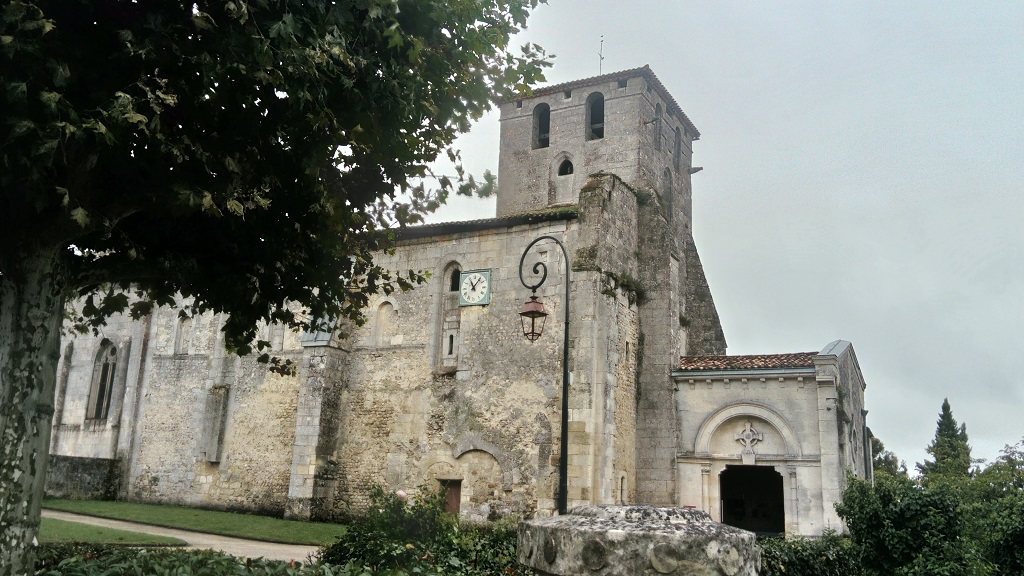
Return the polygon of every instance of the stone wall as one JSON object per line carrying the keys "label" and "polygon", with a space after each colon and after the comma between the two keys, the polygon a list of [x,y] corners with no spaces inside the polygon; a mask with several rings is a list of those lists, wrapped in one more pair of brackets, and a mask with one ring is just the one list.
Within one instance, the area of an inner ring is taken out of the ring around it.
{"label": "stone wall", "polygon": [[[97,333],[66,340],[59,364],[54,416],[50,450],[51,454],[110,459],[118,457],[118,447],[124,443],[131,430],[130,426],[121,426],[122,414],[132,410],[135,398],[132,389],[137,386],[142,372],[147,326],[147,322],[133,321],[130,317],[119,314],[108,319],[105,326],[97,328]],[[101,375],[99,355],[108,344],[116,349],[116,365],[113,371],[113,384],[104,414],[99,417],[93,412],[94,406],[88,406],[90,399],[95,397],[95,390]]]}
{"label": "stone wall", "polygon": [[[532,344],[523,338],[517,312],[528,294],[518,278],[519,257],[532,237],[550,233],[573,244],[575,228],[562,221],[534,226],[438,236],[403,242],[392,256],[382,256],[380,264],[393,269],[423,269],[433,273],[429,282],[409,292],[374,297],[366,326],[355,330],[347,343],[350,351],[342,368],[341,414],[338,429],[336,506],[364,507],[372,483],[413,492],[420,486],[436,489],[440,480],[461,480],[464,514],[477,519],[510,512],[532,514],[536,506],[550,509],[554,484],[553,446],[557,446],[559,380],[561,372],[561,293],[564,288],[564,270],[561,255],[553,245],[547,246],[542,257],[550,268],[549,278],[539,295],[551,313],[543,338]],[[446,308],[452,263],[462,270],[491,270],[491,304],[458,308],[457,332],[446,331]],[[396,314],[395,333],[384,339],[375,336],[376,313]],[[445,335],[454,335],[457,358],[448,362]]]}
{"label": "stone wall", "polygon": [[[180,317],[177,310],[163,308],[154,311],[144,384],[137,393],[145,397],[136,415],[135,427],[139,430],[126,454],[128,475],[123,496],[129,499],[177,503],[223,509],[242,509],[273,513],[281,513],[286,505],[290,463],[294,441],[298,379],[271,374],[252,357],[237,358],[225,352],[220,331],[225,317],[210,312],[190,319]],[[275,355],[298,361],[302,354],[297,335],[264,328],[262,336],[275,343]]]}
{"label": "stone wall", "polygon": [[78,457],[58,455],[50,455],[45,482],[45,495],[50,498],[63,498],[105,500],[115,500],[119,486],[119,478],[118,461],[114,459]]}
{"label": "stone wall", "polygon": [[685,309],[681,312],[680,323],[684,326],[687,336],[685,349],[682,355],[722,355],[726,353],[727,345],[715,304],[692,236],[687,235],[683,244],[683,254],[686,266],[685,287]]}

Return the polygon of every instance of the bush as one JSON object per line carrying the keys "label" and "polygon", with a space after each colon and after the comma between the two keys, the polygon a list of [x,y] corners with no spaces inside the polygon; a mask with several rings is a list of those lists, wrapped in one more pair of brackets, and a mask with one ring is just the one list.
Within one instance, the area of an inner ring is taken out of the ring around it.
{"label": "bush", "polygon": [[339,565],[358,563],[371,568],[385,568],[408,567],[429,559],[429,551],[455,531],[457,525],[454,517],[444,513],[444,496],[438,492],[425,492],[416,500],[407,500],[376,485],[370,492],[371,505],[364,516],[353,520],[337,542],[321,549],[319,556],[321,562]]}
{"label": "bush", "polygon": [[[244,560],[211,551],[173,550],[142,550],[129,548],[94,546],[62,546],[58,547],[45,547],[46,567],[37,567],[37,575],[44,576],[132,576],[143,574],[173,574],[177,576],[240,576],[245,575],[268,576],[360,576],[364,572],[346,567],[337,568],[333,567],[257,559]],[[55,564],[51,561],[60,554],[69,554]]]}
{"label": "bush", "polygon": [[991,566],[983,559],[969,540],[961,507],[961,491],[951,484],[932,482],[926,488],[905,477],[879,474],[874,485],[852,477],[841,502],[836,508],[850,530],[853,552],[865,576],[982,576],[991,573]]}
{"label": "bush", "polygon": [[759,541],[762,552],[762,576],[858,576],[860,573],[851,548],[849,539],[838,535],[834,532],[827,532],[821,537],[816,539],[800,538],[766,538]]}
{"label": "bush", "polygon": [[41,572],[55,568],[64,560],[76,557],[87,560],[99,559],[123,550],[123,548],[114,546],[98,544],[68,543],[43,543],[37,548],[36,557],[36,572]]}
{"label": "bush", "polygon": [[505,574],[531,574],[530,570],[516,562],[516,523],[510,519],[493,525],[473,524],[459,524],[456,517],[444,512],[444,495],[438,492],[424,491],[420,497],[410,501],[376,487],[371,492],[371,505],[364,517],[352,520],[345,533],[336,543],[321,549],[318,559],[324,563],[342,566],[362,566],[375,571],[391,571],[424,574],[439,573],[466,576]]}

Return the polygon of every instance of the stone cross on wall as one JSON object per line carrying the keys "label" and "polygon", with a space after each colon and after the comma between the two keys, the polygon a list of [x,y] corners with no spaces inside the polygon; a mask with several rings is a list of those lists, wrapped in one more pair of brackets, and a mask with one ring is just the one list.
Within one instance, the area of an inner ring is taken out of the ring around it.
{"label": "stone cross on wall", "polygon": [[735,439],[743,445],[742,460],[744,465],[752,465],[755,461],[754,444],[763,440],[763,434],[755,430],[752,426],[751,422],[747,421],[744,428],[739,432],[735,434]]}

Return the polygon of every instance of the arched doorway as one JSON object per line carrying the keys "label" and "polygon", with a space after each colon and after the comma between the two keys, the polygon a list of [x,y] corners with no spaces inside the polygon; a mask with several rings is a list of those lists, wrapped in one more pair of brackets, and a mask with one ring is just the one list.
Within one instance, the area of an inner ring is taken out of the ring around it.
{"label": "arched doorway", "polygon": [[727,465],[720,475],[721,519],[723,523],[754,532],[760,535],[777,535],[785,532],[785,515],[783,478],[773,467],[749,465]]}

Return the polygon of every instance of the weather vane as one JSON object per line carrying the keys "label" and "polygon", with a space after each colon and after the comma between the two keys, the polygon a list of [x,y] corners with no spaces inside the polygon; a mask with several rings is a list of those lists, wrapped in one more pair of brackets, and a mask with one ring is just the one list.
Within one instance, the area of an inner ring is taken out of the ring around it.
{"label": "weather vane", "polygon": [[603,62],[604,58],[603,53],[603,46],[604,38],[602,34],[600,37],[599,61],[599,76],[603,71]]}

